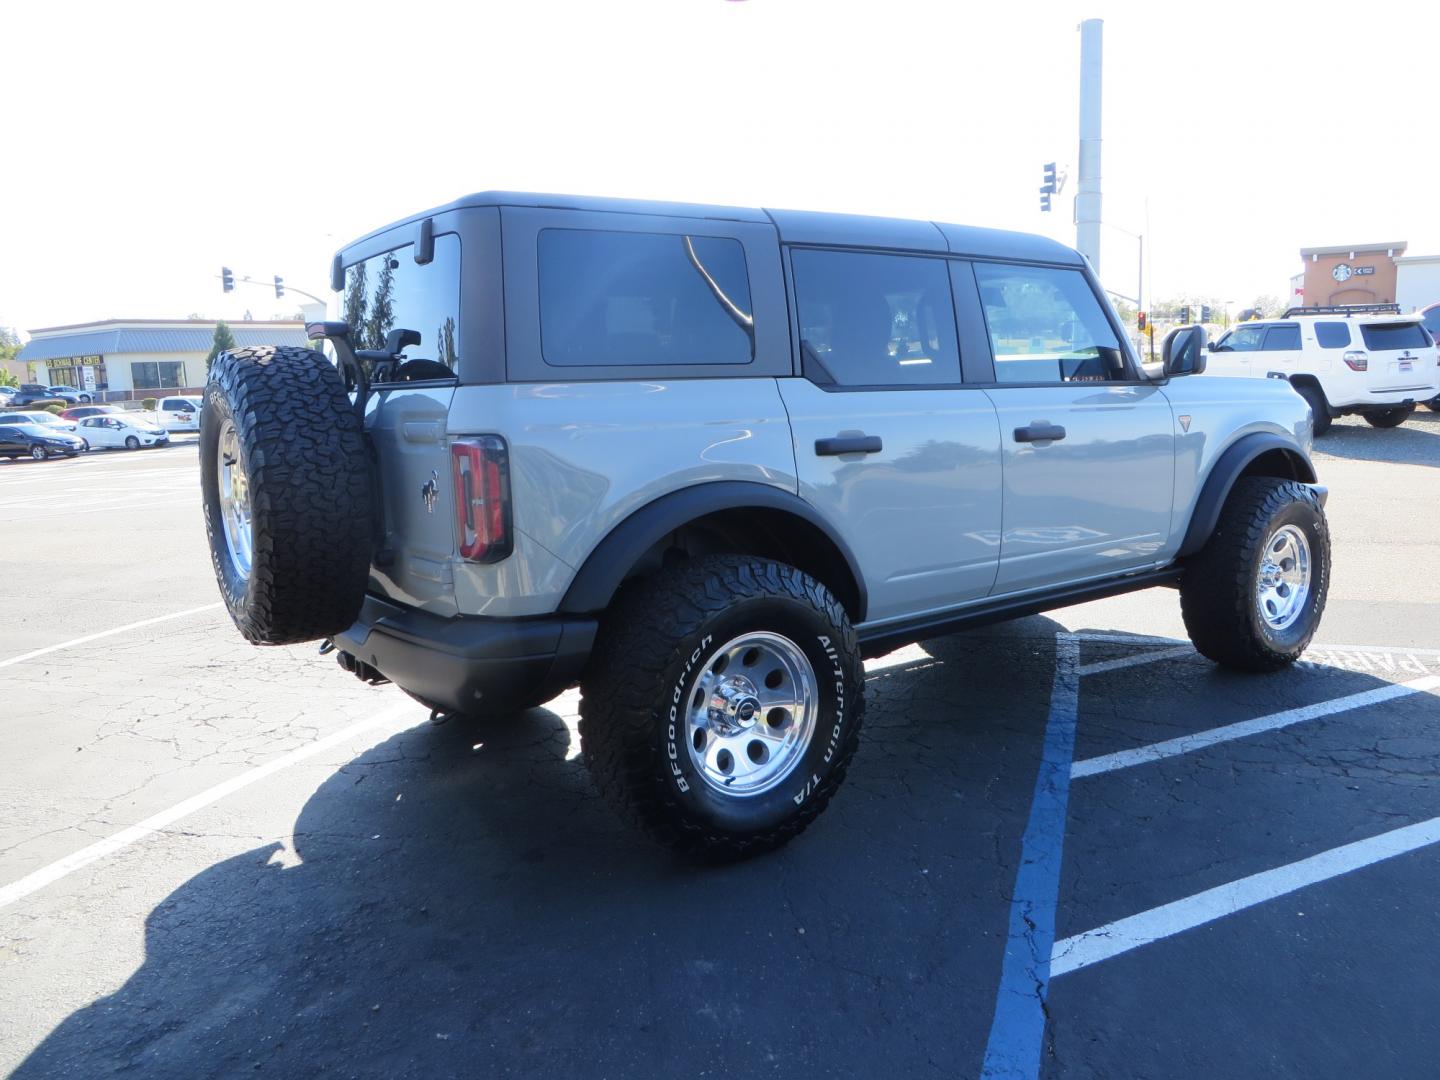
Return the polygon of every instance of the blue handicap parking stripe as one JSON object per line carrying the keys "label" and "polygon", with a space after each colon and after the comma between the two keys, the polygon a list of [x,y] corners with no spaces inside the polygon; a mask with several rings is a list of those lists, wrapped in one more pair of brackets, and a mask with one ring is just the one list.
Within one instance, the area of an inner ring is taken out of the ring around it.
{"label": "blue handicap parking stripe", "polygon": [[1043,1045],[1051,954],[1054,941],[1062,857],[1077,720],[1079,642],[1063,632],[1056,638],[1056,668],[1043,747],[1029,818],[1022,840],[1019,866],[1012,898],[1001,980],[982,1070],[982,1077],[1032,1080],[1038,1076]]}

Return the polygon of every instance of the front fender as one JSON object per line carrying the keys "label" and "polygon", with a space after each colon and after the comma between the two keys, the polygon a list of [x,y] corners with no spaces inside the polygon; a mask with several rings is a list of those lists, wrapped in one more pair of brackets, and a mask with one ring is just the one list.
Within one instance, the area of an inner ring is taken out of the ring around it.
{"label": "front fender", "polygon": [[1218,456],[1203,484],[1177,557],[1182,558],[1200,551],[1213,533],[1224,505],[1235,483],[1257,459],[1266,454],[1278,452],[1288,461],[1292,476],[1286,476],[1312,485],[1317,481],[1317,474],[1308,456],[1294,443],[1274,433],[1253,432],[1238,439]]}

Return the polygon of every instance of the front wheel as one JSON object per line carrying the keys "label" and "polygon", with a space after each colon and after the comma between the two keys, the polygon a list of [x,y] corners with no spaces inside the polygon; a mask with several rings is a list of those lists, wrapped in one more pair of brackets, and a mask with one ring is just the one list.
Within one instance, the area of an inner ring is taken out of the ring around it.
{"label": "front wheel", "polygon": [[1296,660],[1310,642],[1321,618],[1327,596],[1330,561],[1328,525],[1317,493],[1305,484],[1268,477],[1247,477],[1237,481],[1228,498],[1216,528],[1205,547],[1187,562],[1180,586],[1183,619],[1192,642],[1200,653],[1224,667],[1250,671],[1274,671]]}
{"label": "front wheel", "polygon": [[822,584],[791,566],[747,556],[711,556],[671,569],[630,587],[611,607],[582,680],[581,737],[586,765],[603,795],[649,833],[671,848],[719,860],[741,858],[777,847],[797,835],[817,817],[838,788],[857,745],[863,709],[863,675],[856,637],[842,606]]}
{"label": "front wheel", "polygon": [[1377,412],[1371,412],[1364,414],[1364,419],[1373,427],[1385,429],[1398,427],[1407,421],[1414,413],[1416,407],[1412,405],[1399,407]]}
{"label": "front wheel", "polygon": [[1426,407],[1432,411],[1440,412],[1440,395],[1425,402]]}
{"label": "front wheel", "polygon": [[30,454],[33,460],[42,461],[46,459],[48,455],[45,448],[37,445],[31,447]]}
{"label": "front wheel", "polygon": [[134,451],[140,449],[140,442],[136,436],[127,436],[124,444],[127,449]]}

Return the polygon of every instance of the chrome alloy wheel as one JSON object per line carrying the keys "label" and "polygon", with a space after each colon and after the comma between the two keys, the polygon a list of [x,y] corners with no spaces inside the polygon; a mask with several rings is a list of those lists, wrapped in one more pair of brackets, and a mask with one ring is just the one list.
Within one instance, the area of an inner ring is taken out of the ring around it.
{"label": "chrome alloy wheel", "polygon": [[1310,591],[1312,566],[1310,548],[1303,530],[1294,525],[1284,525],[1274,532],[1266,542],[1257,578],[1256,597],[1259,615],[1272,631],[1286,631],[1299,619]]}
{"label": "chrome alloy wheel", "polygon": [[226,419],[222,424],[218,437],[217,467],[219,487],[219,501],[227,552],[234,570],[242,580],[248,579],[252,567],[253,541],[251,491],[246,470],[240,452],[238,437],[232,420]]}
{"label": "chrome alloy wheel", "polygon": [[689,689],[685,734],[692,764],[708,787],[732,797],[752,797],[773,789],[790,775],[809,747],[816,725],[819,687],[812,665],[799,646],[781,634],[754,632],[735,638],[710,654]]}

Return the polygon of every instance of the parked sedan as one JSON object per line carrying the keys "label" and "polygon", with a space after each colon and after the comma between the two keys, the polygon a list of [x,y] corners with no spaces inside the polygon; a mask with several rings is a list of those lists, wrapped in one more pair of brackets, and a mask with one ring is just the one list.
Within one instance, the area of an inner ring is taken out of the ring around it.
{"label": "parked sedan", "polygon": [[122,412],[118,406],[108,405],[88,405],[69,408],[62,411],[59,415],[64,420],[77,421],[91,416]]}
{"label": "parked sedan", "polygon": [[0,456],[13,458],[27,455],[36,460],[44,460],[53,456],[74,457],[86,449],[85,440],[51,426],[26,423],[0,424]]}
{"label": "parked sedan", "polygon": [[92,448],[122,448],[134,450],[149,446],[163,446],[169,443],[169,434],[146,420],[121,413],[88,417],[80,421],[78,433]]}
{"label": "parked sedan", "polygon": [[75,433],[77,426],[77,421],[64,419],[56,414],[38,411],[11,412],[0,413],[0,423],[22,423],[56,427],[70,433]]}
{"label": "parked sedan", "polygon": [[90,392],[69,386],[49,386],[47,389],[51,397],[63,400],[71,404],[84,403],[90,403],[93,399]]}

